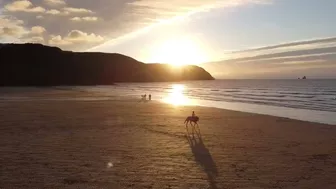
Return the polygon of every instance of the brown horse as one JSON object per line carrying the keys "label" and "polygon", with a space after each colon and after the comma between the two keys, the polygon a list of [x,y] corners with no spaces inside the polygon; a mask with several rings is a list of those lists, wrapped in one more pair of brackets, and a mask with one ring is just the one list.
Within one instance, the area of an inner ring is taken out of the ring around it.
{"label": "brown horse", "polygon": [[185,121],[184,123],[186,124],[186,127],[190,122],[191,126],[193,122],[195,126],[197,124],[198,125],[197,121],[198,122],[199,121],[199,117],[197,116],[188,116]]}
{"label": "brown horse", "polygon": [[[185,121],[184,123],[187,125],[185,125],[188,132],[189,132],[188,125],[189,123],[192,127],[192,133],[195,133],[196,131],[195,129],[197,128],[199,130],[198,124],[197,122],[199,121],[199,117],[195,116],[188,116]],[[192,124],[193,123],[195,124]]]}

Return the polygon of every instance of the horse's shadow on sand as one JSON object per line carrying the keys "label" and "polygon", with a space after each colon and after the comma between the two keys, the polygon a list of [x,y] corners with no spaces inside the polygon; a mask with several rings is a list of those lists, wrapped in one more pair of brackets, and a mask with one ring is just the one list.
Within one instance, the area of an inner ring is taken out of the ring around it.
{"label": "horse's shadow on sand", "polygon": [[217,189],[216,183],[215,179],[218,174],[217,166],[216,165],[209,151],[205,146],[201,135],[200,129],[197,124],[190,129],[187,126],[187,132],[186,136],[196,162],[201,166],[203,171],[207,174],[207,178],[211,189]]}

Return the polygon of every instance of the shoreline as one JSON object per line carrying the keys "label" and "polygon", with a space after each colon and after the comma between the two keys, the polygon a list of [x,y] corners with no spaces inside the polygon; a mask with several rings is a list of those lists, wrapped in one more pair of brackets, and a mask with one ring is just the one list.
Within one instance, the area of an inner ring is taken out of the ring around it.
{"label": "shoreline", "polygon": [[[256,116],[264,116],[269,117],[286,120],[300,122],[309,124],[313,124],[327,126],[336,126],[336,125],[328,123],[324,123],[313,121],[305,120],[301,119],[297,119],[289,117],[282,116],[278,116],[264,113],[250,112],[237,109],[229,109],[221,107],[212,106],[198,105],[182,105],[184,106],[179,106],[181,108],[187,108],[191,109],[194,108],[192,107],[197,108],[214,109],[225,111],[236,113],[249,114]],[[170,106],[170,104],[160,101],[154,101],[157,102],[159,104],[163,104],[166,106]],[[177,109],[179,107],[177,106],[176,106]],[[292,108],[295,110],[297,109]],[[282,108],[281,106],[280,108]]]}
{"label": "shoreline", "polygon": [[[216,108],[224,110],[255,114],[258,115],[264,115],[301,121],[334,126],[336,125],[336,119],[331,119],[336,117],[336,112],[331,112],[315,110],[301,109],[286,107],[273,106],[256,104],[251,104],[236,102],[215,101],[205,100],[198,100],[197,98],[196,103],[190,104],[183,104],[180,106],[195,106],[211,108]],[[85,86],[84,89],[80,87],[76,89],[71,87],[70,89],[64,88],[51,88],[47,89],[35,88],[23,88],[23,90],[31,89],[26,91],[27,95],[22,95],[20,92],[21,88],[14,87],[5,98],[0,96],[1,101],[75,101],[108,101],[116,98],[120,99],[124,98],[126,99],[141,100],[135,95],[123,94],[123,92],[111,95],[103,91],[93,91],[87,90]],[[154,98],[152,101],[165,104],[169,104],[162,99],[162,95],[158,95],[159,99]],[[47,96],[41,95],[47,92]]]}
{"label": "shoreline", "polygon": [[[336,112],[332,112],[313,110],[303,109],[299,109],[287,107],[269,106],[267,105],[251,104],[235,102],[213,101],[201,100],[197,100],[202,102],[197,105],[185,105],[188,106],[196,106],[212,108],[216,108],[230,111],[234,111],[255,114],[260,115],[264,115],[282,118],[285,118],[307,122],[336,126],[336,119],[330,119],[330,117],[336,117]],[[305,116],[309,113],[314,113],[314,116]]]}

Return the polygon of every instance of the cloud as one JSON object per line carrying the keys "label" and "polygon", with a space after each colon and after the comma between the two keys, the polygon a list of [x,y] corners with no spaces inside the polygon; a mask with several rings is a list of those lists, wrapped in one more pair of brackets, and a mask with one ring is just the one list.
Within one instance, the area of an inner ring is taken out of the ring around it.
{"label": "cloud", "polygon": [[[46,14],[53,15],[59,15],[64,16],[72,14],[93,14],[95,13],[91,10],[83,8],[64,7],[62,10],[53,9],[46,11]],[[82,17],[85,18],[89,18],[87,19],[94,18],[98,18],[96,17]]]}
{"label": "cloud", "polygon": [[[63,8],[59,10],[57,9],[53,9],[47,10],[44,8],[40,6],[34,6],[30,1],[26,0],[20,0],[10,3],[6,4],[4,8],[4,10],[8,11],[9,12],[18,12],[37,13],[45,13],[51,15],[60,15],[79,14],[93,14],[95,13],[91,10],[85,8],[67,7],[63,7]],[[50,5],[66,5],[66,3],[62,0],[45,0],[46,3]]]}
{"label": "cloud", "polygon": [[40,36],[36,36],[32,37],[26,40],[25,42],[30,43],[44,43],[44,38]]}
{"label": "cloud", "polygon": [[[259,77],[268,78],[281,77],[285,76],[294,78],[299,77],[297,75],[302,74],[302,70],[313,69],[317,72],[323,74],[322,68],[324,71],[329,68],[333,70],[336,66],[336,37],[326,37],[328,38],[306,40],[302,41],[285,43],[257,48],[244,50],[230,53],[227,54],[228,57],[235,57],[233,58],[211,63],[207,63],[200,65],[205,69],[214,74],[215,77],[220,78],[244,78]],[[223,75],[223,72],[217,70],[226,70],[226,72],[233,73],[230,75]],[[313,74],[312,70],[311,74]]]}
{"label": "cloud", "polygon": [[55,36],[51,36],[51,38],[48,43],[51,45],[59,45],[61,46],[66,45],[70,45],[90,43],[98,43],[103,41],[104,39],[102,36],[94,34],[94,33],[89,34],[81,31],[79,30],[71,30],[73,31],[69,32],[67,36],[63,37],[62,37],[59,35]]}
{"label": "cloud", "polygon": [[66,12],[72,13],[83,14],[93,14],[94,12],[88,9],[82,8],[66,7],[62,9]]}
{"label": "cloud", "polygon": [[16,36],[21,34],[23,30],[22,31],[20,27],[10,27],[12,28],[8,27],[3,27],[1,31],[0,32],[1,35],[12,36]]}
{"label": "cloud", "polygon": [[51,10],[46,11],[46,14],[54,15],[58,15],[62,13],[60,11],[55,9],[51,9]]}
{"label": "cloud", "polygon": [[84,42],[95,43],[103,41],[105,39],[101,36],[97,35],[93,33],[89,34],[78,30],[73,30],[64,38],[68,41],[70,41],[74,43],[82,43]]}
{"label": "cloud", "polygon": [[33,5],[30,1],[26,0],[18,0],[20,1],[15,1],[11,3],[5,5],[4,9],[7,11],[12,12],[21,12],[38,13],[45,12],[45,9],[43,7],[37,6],[33,6]]}
{"label": "cloud", "polygon": [[22,25],[24,22],[21,20],[14,18],[16,17],[2,16],[0,14],[0,26],[11,26]]}
{"label": "cloud", "polygon": [[47,5],[54,6],[59,6],[66,5],[66,2],[63,0],[44,0],[44,1]]}
{"label": "cloud", "polygon": [[98,17],[74,17],[69,20],[74,21],[86,21],[91,22],[98,21]]}
{"label": "cloud", "polygon": [[291,51],[300,50],[306,50],[332,46],[336,44],[336,37],[329,37],[331,38],[314,39],[302,41],[285,43],[281,44],[262,47],[244,50],[227,53],[228,56],[232,59],[243,57],[249,57],[260,56],[270,54],[274,54]]}
{"label": "cloud", "polygon": [[234,53],[251,52],[266,50],[278,49],[282,48],[295,47],[305,45],[317,44],[330,43],[336,42],[336,37],[333,37],[329,38],[315,39],[302,41],[286,43],[282,44],[269,46],[257,48],[244,50],[242,51],[232,52]]}
{"label": "cloud", "polygon": [[321,59],[318,59],[314,60],[303,60],[291,61],[287,61],[279,63],[279,62],[275,64],[280,64],[287,65],[285,64],[291,65],[306,64],[317,63],[326,62],[326,60]]}
{"label": "cloud", "polygon": [[39,35],[44,33],[45,31],[46,33],[46,29],[44,27],[40,26],[35,26],[31,28],[31,33],[34,34],[38,34]]}
{"label": "cloud", "polygon": [[166,21],[172,18],[174,20],[180,17],[185,18],[201,12],[206,12],[213,9],[225,8],[232,7],[236,7],[251,4],[269,4],[273,0],[224,0],[220,1],[216,0],[192,0],[194,1],[186,0],[169,0],[171,1],[163,0],[138,0],[127,3],[128,7],[126,7],[132,10],[127,13],[135,17],[142,18],[144,22],[144,20],[150,20],[154,22]]}
{"label": "cloud", "polygon": [[172,0],[168,1],[164,0],[137,0],[127,4],[133,8],[135,14],[140,14],[148,16],[152,16],[149,14],[155,14],[156,16],[160,15],[164,16],[167,15],[171,16],[172,15],[177,15],[192,12],[206,11],[211,9],[225,7],[230,7],[253,3],[255,4],[266,3],[271,2],[268,0],[225,0],[227,1],[209,0],[206,1],[202,0],[196,0],[192,1],[186,0]]}
{"label": "cloud", "polygon": [[24,22],[13,17],[8,17],[0,16],[0,38],[1,38],[5,36],[10,37],[14,37],[19,38],[28,33],[27,29],[23,26]]}
{"label": "cloud", "polygon": [[[197,13],[216,8],[238,6],[248,4],[258,4],[269,0],[224,0],[220,1],[216,0],[195,0],[191,1],[183,0],[173,0],[169,1],[163,0],[121,0],[117,1],[105,0],[96,1],[88,0],[73,0],[69,1],[63,0],[3,0],[5,7],[3,13],[15,16],[25,21],[25,27],[30,28],[37,25],[43,26],[48,31],[47,35],[61,36],[63,40],[71,30],[75,28],[89,34],[93,33],[99,36],[104,36],[104,41],[111,40],[108,45],[115,44],[116,41],[121,42],[137,36],[143,32],[148,32],[152,29],[161,25],[177,22],[180,18],[185,18]],[[85,50],[99,44],[93,44],[85,46],[78,44],[75,49]],[[85,23],[90,22],[90,24],[79,24],[74,27],[74,21]],[[22,14],[28,12],[34,12],[37,14]],[[69,46],[70,49],[76,46]]]}
{"label": "cloud", "polygon": [[328,37],[330,38],[317,39],[307,40],[299,42],[293,42],[277,45],[262,47],[258,48],[239,51],[234,52],[230,53],[226,53],[227,57],[231,57],[230,60],[234,60],[239,62],[246,61],[252,61],[264,59],[271,59],[288,56],[298,56],[325,53],[330,53],[330,50],[328,50],[331,46],[333,52],[333,49],[336,45],[336,37]]}
{"label": "cloud", "polygon": [[49,15],[62,16],[66,16],[70,15],[70,12],[63,10],[51,9],[45,12],[45,13]]}
{"label": "cloud", "polygon": [[163,25],[172,23],[177,22],[186,18],[190,17],[195,14],[215,9],[241,6],[251,4],[261,4],[270,3],[272,0],[224,0],[226,1],[210,0],[205,1],[203,0],[195,0],[191,1],[187,0],[139,0],[135,1],[129,1],[123,9],[122,9],[124,13],[120,16],[123,23],[120,23],[119,32],[112,40],[108,41],[104,44],[88,49],[88,51],[104,51],[112,46],[122,43],[125,41],[130,40],[142,34],[150,31],[154,29]]}
{"label": "cloud", "polygon": [[82,21],[82,18],[80,17],[74,17],[69,20],[73,21]]}
{"label": "cloud", "polygon": [[[17,19],[14,17],[4,16],[0,16],[0,40],[2,41],[11,42],[15,42],[19,43],[26,42],[43,43],[44,41],[43,37],[39,35],[41,35],[46,32],[45,28],[41,26],[34,26],[29,29],[25,27],[24,26],[24,22],[21,20]],[[40,36],[35,36],[38,35]]]}
{"label": "cloud", "polygon": [[48,42],[49,45],[54,45],[58,46],[71,45],[72,43],[66,40],[62,39],[63,38],[59,35],[56,36],[52,35],[51,37],[50,35],[50,40]]}

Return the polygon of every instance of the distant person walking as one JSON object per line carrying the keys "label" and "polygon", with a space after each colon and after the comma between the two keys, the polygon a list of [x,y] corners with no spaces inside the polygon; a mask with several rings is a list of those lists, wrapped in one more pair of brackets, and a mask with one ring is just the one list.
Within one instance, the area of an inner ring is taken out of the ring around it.
{"label": "distant person walking", "polygon": [[149,101],[151,101],[151,94],[149,94]]}

